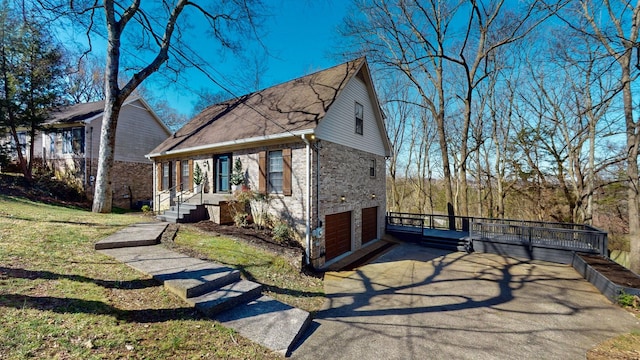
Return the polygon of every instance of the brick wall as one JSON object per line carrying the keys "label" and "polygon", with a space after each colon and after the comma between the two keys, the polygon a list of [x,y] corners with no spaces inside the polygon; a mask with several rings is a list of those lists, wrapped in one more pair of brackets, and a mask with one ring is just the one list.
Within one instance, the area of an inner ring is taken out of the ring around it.
{"label": "brick wall", "polygon": [[[138,201],[148,201],[152,200],[153,194],[153,165],[150,163],[139,163],[115,161],[112,171],[112,176],[113,206],[122,208],[129,209],[131,204],[135,207]],[[91,182],[89,178],[86,187],[86,192],[89,199],[93,198],[94,189],[95,182]],[[90,165],[91,174],[95,177],[97,172],[97,159],[94,159]]]}
{"label": "brick wall", "polygon": [[[326,215],[350,211],[352,212],[352,239],[351,250],[361,249],[362,216],[361,209],[378,206],[378,238],[384,233],[384,219],[386,208],[386,163],[384,157],[326,141],[320,141],[320,155],[319,204],[318,215],[324,226]],[[325,251],[324,234],[320,237],[314,238],[310,256],[314,267],[323,267],[325,263],[324,255]],[[371,160],[375,160],[375,177],[370,176],[370,166]],[[340,198],[344,197],[344,201]]]}
{"label": "brick wall", "polygon": [[305,144],[300,142],[266,147],[262,147],[250,149],[233,153],[234,163],[236,158],[240,158],[247,177],[247,185],[251,190],[258,191],[259,171],[259,161],[258,156],[261,151],[273,151],[288,148],[292,149],[292,158],[291,160],[292,172],[291,176],[292,196],[285,196],[281,194],[269,194],[267,208],[270,214],[274,220],[286,222],[294,231],[297,240],[302,241],[304,237],[306,226],[304,215],[304,198],[306,191],[305,187],[306,181],[306,151]]}

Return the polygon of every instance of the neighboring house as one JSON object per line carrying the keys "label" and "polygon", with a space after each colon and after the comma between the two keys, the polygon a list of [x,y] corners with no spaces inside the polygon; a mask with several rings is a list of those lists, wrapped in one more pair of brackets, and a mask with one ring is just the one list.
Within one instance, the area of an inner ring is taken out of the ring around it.
{"label": "neighboring house", "polygon": [[368,65],[364,57],[322,71],[209,107],[196,116],[182,128],[147,155],[155,164],[155,211],[166,209],[174,196],[186,193],[186,197],[194,192],[193,175],[195,163],[203,170],[205,180],[201,198],[207,205],[211,219],[216,222],[229,217],[221,213],[220,199],[228,198],[231,191],[230,179],[236,159],[240,159],[245,177],[245,186],[256,192],[269,195],[263,205],[271,216],[290,225],[305,245],[309,262],[316,268],[322,268],[383,235],[386,206],[386,160],[391,150],[384,126],[383,116],[372,82]]}
{"label": "neighboring house", "polygon": [[[104,102],[100,101],[69,106],[52,113],[50,118],[44,124],[44,130],[38,132],[35,138],[34,158],[40,159],[55,172],[58,177],[74,183],[85,191],[89,199],[93,198],[95,178],[97,169],[101,127],[103,118]],[[152,163],[144,156],[170,135],[170,131],[142,98],[133,98],[122,105],[116,132],[116,142],[114,150],[113,185],[113,206],[127,208],[152,199],[153,192]],[[25,132],[19,132],[22,145],[30,141]]]}

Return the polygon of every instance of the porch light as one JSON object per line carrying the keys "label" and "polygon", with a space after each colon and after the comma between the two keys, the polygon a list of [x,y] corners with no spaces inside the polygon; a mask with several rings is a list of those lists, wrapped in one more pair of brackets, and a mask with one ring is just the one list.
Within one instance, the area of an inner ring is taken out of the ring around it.
{"label": "porch light", "polygon": [[374,193],[371,194],[371,199],[375,199],[376,198],[376,194]]}
{"label": "porch light", "polygon": [[344,195],[340,196],[340,198],[341,202],[345,202],[346,201],[346,197],[347,196]]}

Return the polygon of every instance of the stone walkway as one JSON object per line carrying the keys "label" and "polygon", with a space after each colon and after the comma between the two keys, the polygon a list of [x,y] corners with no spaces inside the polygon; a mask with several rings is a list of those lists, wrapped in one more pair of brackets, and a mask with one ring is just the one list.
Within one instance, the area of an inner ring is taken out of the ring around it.
{"label": "stone walkway", "polygon": [[238,331],[241,335],[274,351],[286,355],[308,326],[311,320],[308,312],[298,309],[261,294],[262,286],[254,282],[241,279],[239,270],[171,251],[158,243],[168,223],[149,223],[147,224],[136,224],[119,231],[95,244],[96,250],[120,261],[164,284],[165,288],[175,294],[207,316],[218,321],[223,325]]}

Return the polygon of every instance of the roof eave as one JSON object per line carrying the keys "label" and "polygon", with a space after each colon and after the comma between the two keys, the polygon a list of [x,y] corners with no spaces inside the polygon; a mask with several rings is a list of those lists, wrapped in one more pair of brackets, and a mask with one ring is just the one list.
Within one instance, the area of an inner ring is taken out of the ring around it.
{"label": "roof eave", "polygon": [[258,146],[263,143],[279,140],[294,139],[303,135],[313,134],[315,129],[307,129],[276,134],[250,138],[234,140],[197,146],[181,149],[172,150],[155,153],[151,153],[144,156],[151,160],[160,157],[172,156],[189,153],[205,152],[220,149],[236,147],[243,148],[247,148],[251,146]]}

